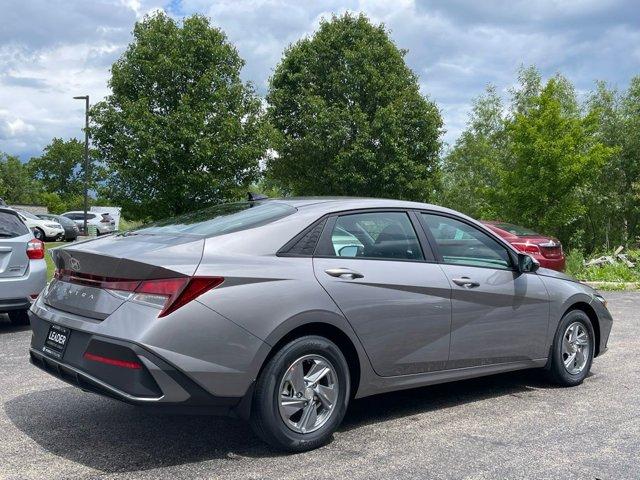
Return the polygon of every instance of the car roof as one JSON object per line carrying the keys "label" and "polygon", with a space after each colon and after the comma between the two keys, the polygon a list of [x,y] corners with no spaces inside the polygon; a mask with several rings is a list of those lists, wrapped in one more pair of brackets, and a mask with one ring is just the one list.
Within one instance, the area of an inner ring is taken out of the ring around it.
{"label": "car roof", "polygon": [[18,212],[14,209],[9,207],[0,207],[0,212],[8,213],[18,216]]}
{"label": "car roof", "polygon": [[275,202],[289,205],[298,209],[319,211],[324,214],[334,212],[338,212],[346,210],[350,210],[376,208],[401,208],[408,209],[429,210],[444,213],[449,213],[468,218],[459,212],[443,207],[427,203],[416,202],[403,200],[370,198],[363,197],[286,197],[266,200],[263,202]]}

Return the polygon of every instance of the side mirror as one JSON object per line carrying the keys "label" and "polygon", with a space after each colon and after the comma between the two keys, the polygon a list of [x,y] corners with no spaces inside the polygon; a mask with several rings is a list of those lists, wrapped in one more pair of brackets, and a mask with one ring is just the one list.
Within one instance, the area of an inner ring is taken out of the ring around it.
{"label": "side mirror", "polygon": [[523,253],[518,253],[518,270],[522,273],[530,272],[534,272],[538,270],[540,266],[539,262],[532,257],[528,255]]}
{"label": "side mirror", "polygon": [[342,247],[341,247],[338,252],[338,256],[343,257],[355,257],[357,256],[359,247],[356,245],[347,245]]}

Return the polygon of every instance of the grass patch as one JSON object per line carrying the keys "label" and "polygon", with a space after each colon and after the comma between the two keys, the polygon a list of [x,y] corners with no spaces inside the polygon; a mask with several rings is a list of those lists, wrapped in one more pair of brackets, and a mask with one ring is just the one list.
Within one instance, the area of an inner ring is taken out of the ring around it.
{"label": "grass patch", "polygon": [[[586,267],[584,264],[585,258],[581,251],[577,250],[573,250],[566,256],[566,273],[580,280],[599,282],[633,282],[640,283],[640,250],[626,250],[625,252],[630,260],[635,263],[634,267],[630,267],[622,262],[618,262],[614,264],[606,264]],[[598,258],[600,254],[591,256],[591,258]]]}
{"label": "grass patch", "polygon": [[66,242],[46,242],[45,245],[46,250],[45,253],[45,259],[47,266],[47,279],[50,280],[52,279],[55,268],[55,265],[49,251],[54,248],[65,245],[70,244]]}

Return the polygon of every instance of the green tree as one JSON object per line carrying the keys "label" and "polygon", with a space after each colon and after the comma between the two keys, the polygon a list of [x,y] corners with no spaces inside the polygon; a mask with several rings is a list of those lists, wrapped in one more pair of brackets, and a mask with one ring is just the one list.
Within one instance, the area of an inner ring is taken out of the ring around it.
{"label": "green tree", "polygon": [[609,249],[612,244],[626,243],[628,239],[628,232],[626,228],[625,207],[632,198],[629,194],[631,183],[625,184],[625,167],[620,146],[625,142],[625,132],[620,95],[618,91],[609,89],[604,82],[598,82],[595,91],[591,93],[587,101],[586,108],[588,114],[596,119],[597,123],[596,135],[601,142],[615,149],[614,153],[603,166],[590,184],[583,189],[583,197],[587,210],[585,217],[585,247],[589,250],[602,246]]}
{"label": "green tree", "polygon": [[[76,139],[65,141],[60,138],[54,138],[50,144],[45,147],[42,155],[31,159],[27,165],[29,171],[34,178],[42,182],[48,192],[56,193],[62,198],[75,195],[82,195],[84,187],[84,143]],[[101,168],[95,169],[90,167],[90,188],[95,188],[96,184],[100,179]],[[96,150],[90,150],[90,161],[93,165],[96,160]]]}
{"label": "green tree", "polygon": [[495,196],[500,187],[500,179],[506,156],[505,122],[502,101],[494,86],[488,86],[485,93],[474,101],[468,125],[444,159],[443,166],[443,189],[442,204],[477,218],[494,218],[498,213]]}
{"label": "green tree", "polygon": [[181,25],[161,12],[137,22],[133,32],[134,40],[113,67],[110,85],[113,93],[91,110],[93,141],[109,170],[106,190],[113,201],[127,209],[129,214],[138,217],[158,218],[183,213],[202,206],[235,197],[257,179],[259,173],[258,162],[266,153],[269,135],[268,123],[264,119],[261,102],[250,85],[242,82],[239,75],[244,62],[221,30],[211,26],[207,18],[197,15],[184,19]]}
{"label": "green tree", "polygon": [[5,200],[7,204],[37,204],[38,196],[41,190],[41,186],[38,181],[33,180],[26,166],[16,157],[0,152],[0,190],[0,196]]}
{"label": "green tree", "polygon": [[583,188],[596,178],[598,171],[615,151],[599,140],[596,134],[597,118],[593,115],[582,116],[572,85],[561,76],[554,76],[537,93],[533,92],[528,98],[526,110],[515,107],[507,124],[507,134],[509,138],[509,149],[508,158],[500,180],[500,213],[505,219],[528,226],[546,233],[558,235],[565,241],[577,242],[576,233],[580,234],[579,221],[586,212],[580,193]]}
{"label": "green tree", "polygon": [[383,26],[373,26],[365,16],[346,14],[323,22],[312,37],[302,39],[287,49],[271,80],[267,97],[269,116],[278,133],[276,145],[277,154],[267,162],[268,173],[286,193],[309,195],[352,195],[424,200],[432,195],[438,180],[438,158],[442,121],[437,107],[420,94],[417,78],[404,62],[405,51],[398,49]]}
{"label": "green tree", "polygon": [[623,191],[629,191],[633,194],[626,196],[624,204],[624,227],[628,240],[638,243],[640,234],[640,76],[635,76],[631,81],[629,87],[622,100],[622,111],[624,135],[620,143],[622,169],[624,173],[623,180]]}

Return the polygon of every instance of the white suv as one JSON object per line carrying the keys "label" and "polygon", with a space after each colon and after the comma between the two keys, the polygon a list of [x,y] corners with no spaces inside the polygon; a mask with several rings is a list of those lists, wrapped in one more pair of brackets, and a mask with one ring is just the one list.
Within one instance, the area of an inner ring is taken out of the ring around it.
{"label": "white suv", "polygon": [[43,241],[48,240],[59,240],[64,238],[64,228],[58,223],[49,219],[42,219],[29,212],[16,210],[20,218],[33,233],[36,238]]}
{"label": "white suv", "polygon": [[[115,222],[109,213],[105,213],[87,212],[87,226],[92,225],[96,226],[98,235],[101,235],[111,233],[115,230]],[[62,216],[66,217],[74,221],[81,231],[84,229],[84,211],[71,211],[62,214]],[[82,232],[86,235],[87,232]]]}

